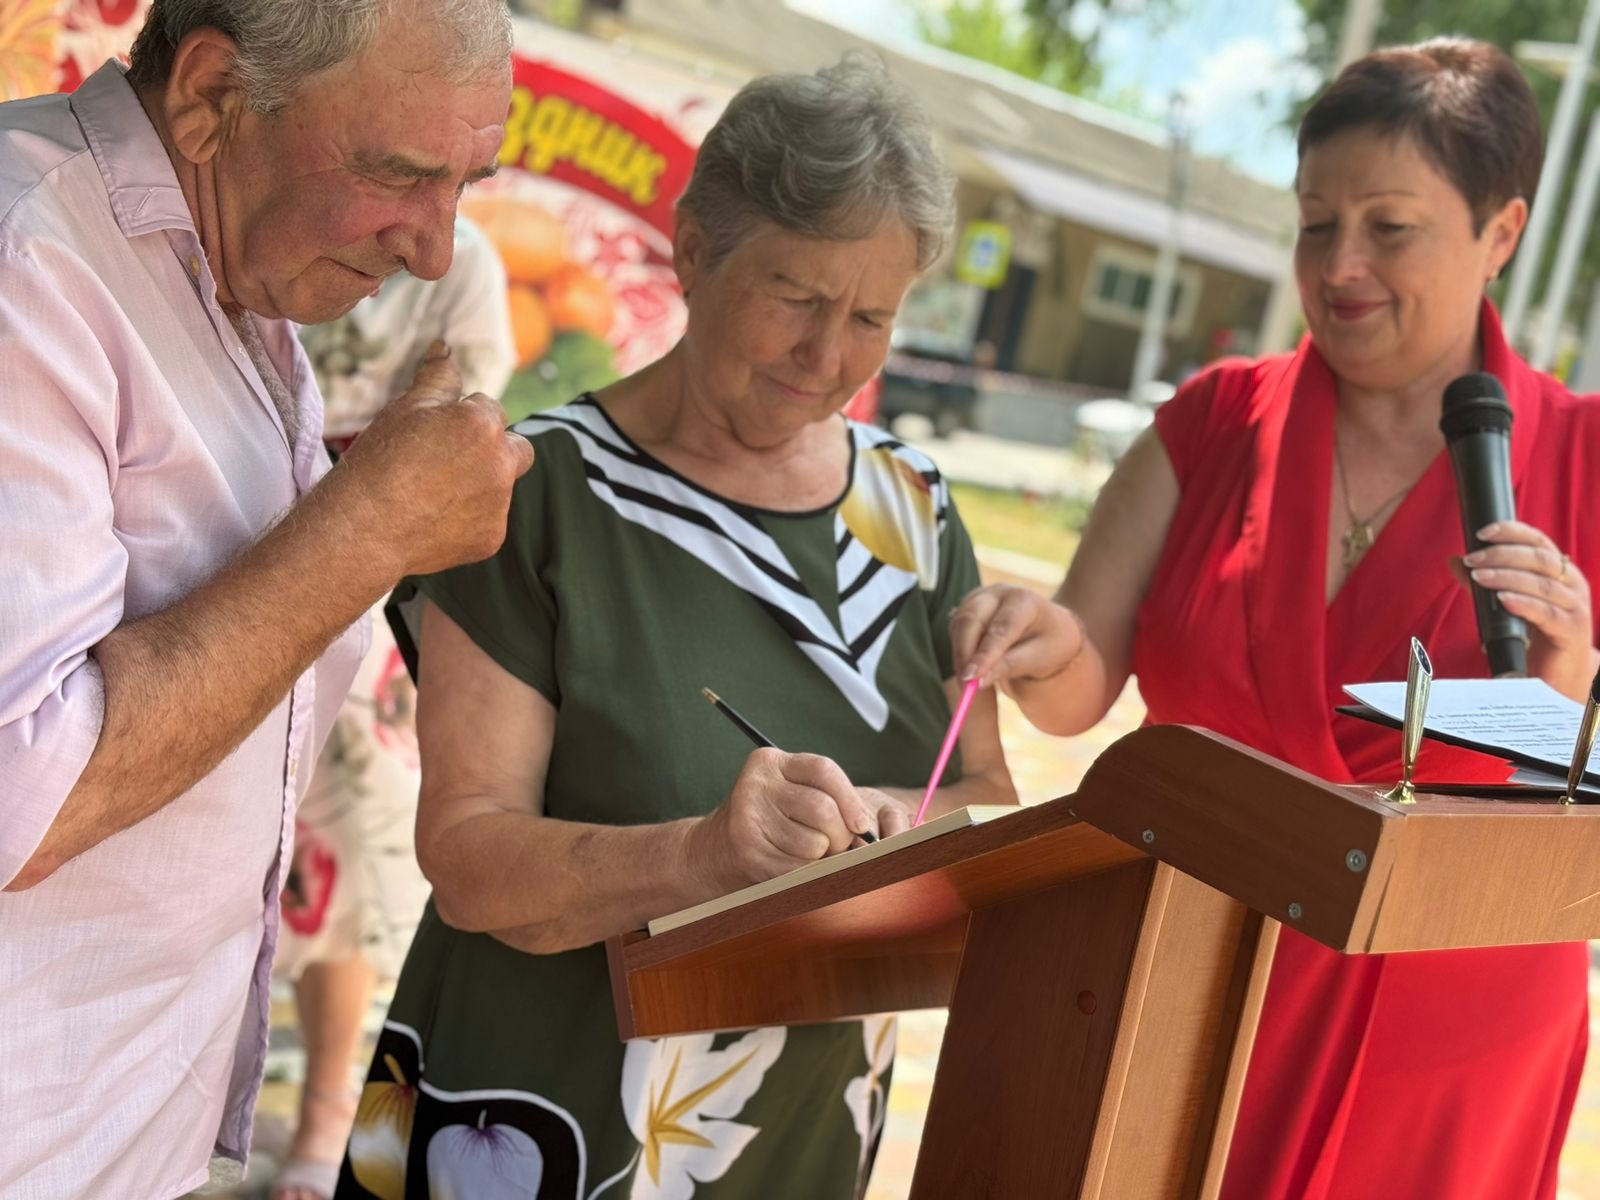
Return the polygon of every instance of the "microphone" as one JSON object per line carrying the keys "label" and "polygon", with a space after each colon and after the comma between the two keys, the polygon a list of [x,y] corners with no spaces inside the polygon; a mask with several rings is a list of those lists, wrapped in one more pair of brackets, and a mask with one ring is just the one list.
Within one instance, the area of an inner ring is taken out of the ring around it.
{"label": "microphone", "polygon": [[[1479,372],[1456,379],[1444,391],[1440,428],[1447,442],[1456,482],[1465,542],[1470,552],[1490,545],[1476,537],[1476,531],[1492,523],[1515,520],[1515,505],[1510,476],[1510,430],[1513,416],[1500,383],[1493,375]],[[1495,593],[1473,582],[1471,586],[1480,640],[1493,677],[1526,677],[1527,626],[1523,620],[1505,611]]]}

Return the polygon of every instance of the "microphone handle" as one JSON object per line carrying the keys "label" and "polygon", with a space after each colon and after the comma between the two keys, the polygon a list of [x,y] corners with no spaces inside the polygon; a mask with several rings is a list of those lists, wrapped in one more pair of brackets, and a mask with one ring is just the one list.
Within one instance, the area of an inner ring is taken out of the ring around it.
{"label": "microphone handle", "polygon": [[[1473,552],[1492,544],[1478,539],[1476,531],[1494,522],[1515,520],[1515,503],[1509,473],[1509,439],[1503,432],[1483,431],[1458,436],[1448,443],[1455,474],[1465,542]],[[1481,643],[1488,658],[1492,677],[1526,676],[1527,623],[1505,610],[1494,592],[1473,582],[1471,586]]]}
{"label": "microphone handle", "polygon": [[1483,647],[1489,662],[1491,678],[1527,678],[1527,644],[1526,637],[1510,636],[1485,642]]}

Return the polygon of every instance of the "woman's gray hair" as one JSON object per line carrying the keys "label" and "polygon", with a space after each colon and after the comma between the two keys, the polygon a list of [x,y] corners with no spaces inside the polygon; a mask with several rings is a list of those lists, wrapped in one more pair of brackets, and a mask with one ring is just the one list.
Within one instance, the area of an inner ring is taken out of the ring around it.
{"label": "woman's gray hair", "polygon": [[691,179],[677,206],[696,222],[708,240],[709,264],[713,268],[763,220],[797,233],[835,241],[869,236],[886,216],[898,217],[916,238],[918,270],[925,269],[942,254],[954,221],[954,179],[934,148],[930,126],[919,106],[891,80],[880,62],[854,53],[836,65],[809,75],[775,75],[754,79],[734,97],[701,145]]}
{"label": "woman's gray hair", "polygon": [[[307,77],[360,55],[376,43],[382,25],[406,0],[155,0],[131,51],[128,79],[136,87],[160,85],[169,77],[180,42],[195,29],[213,28],[229,36],[239,47],[233,68],[250,108],[269,117],[281,111]],[[462,82],[508,59],[512,44],[511,24],[504,0],[433,0],[425,6],[414,3],[412,18],[432,21],[442,33],[436,72],[443,78]]]}

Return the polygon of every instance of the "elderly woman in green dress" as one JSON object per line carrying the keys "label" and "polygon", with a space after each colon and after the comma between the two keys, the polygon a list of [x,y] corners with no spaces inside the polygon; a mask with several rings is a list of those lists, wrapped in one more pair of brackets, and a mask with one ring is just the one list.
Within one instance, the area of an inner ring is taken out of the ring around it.
{"label": "elderly woman in green dress", "polygon": [[[907,827],[949,720],[955,693],[947,618],[978,579],[970,543],[934,463],[880,431],[846,421],[839,410],[881,367],[906,289],[943,249],[952,219],[951,185],[920,115],[875,66],[849,61],[814,75],[758,79],[739,93],[705,141],[679,211],[674,260],[688,305],[687,331],[671,353],[631,377],[522,424],[538,462],[515,494],[504,548],[488,561],[424,580],[419,725],[424,772],[416,848],[434,890],[375,1055],[337,1195],[342,1198],[493,1197],[849,1198],[864,1190],[883,1119],[894,1037],[891,1019],[620,1043],[602,941],[674,911]],[[932,811],[1015,799],[1000,747],[993,693],[980,694]],[[718,691],[783,748],[755,750],[698,695],[702,685]]]}

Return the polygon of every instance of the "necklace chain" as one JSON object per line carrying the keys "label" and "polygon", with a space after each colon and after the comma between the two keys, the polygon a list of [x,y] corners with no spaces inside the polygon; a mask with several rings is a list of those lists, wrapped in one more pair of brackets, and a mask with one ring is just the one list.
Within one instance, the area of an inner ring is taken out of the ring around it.
{"label": "necklace chain", "polygon": [[1406,485],[1377,508],[1369,517],[1362,519],[1354,509],[1337,433],[1335,433],[1333,451],[1341,488],[1341,495],[1349,522],[1341,537],[1343,566],[1348,573],[1373,544],[1376,536],[1372,525],[1410,491],[1414,484]]}

